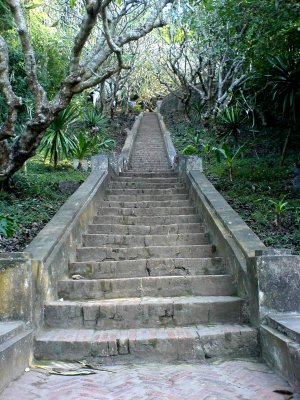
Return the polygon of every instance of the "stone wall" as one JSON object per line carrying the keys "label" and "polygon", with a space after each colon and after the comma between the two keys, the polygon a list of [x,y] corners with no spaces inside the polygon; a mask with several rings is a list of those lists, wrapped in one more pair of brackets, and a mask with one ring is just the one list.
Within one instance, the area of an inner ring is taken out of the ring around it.
{"label": "stone wall", "polygon": [[[183,112],[184,110],[184,106],[181,100],[175,94],[171,93],[165,97],[162,101],[159,107],[159,111],[163,116],[170,112],[177,112],[175,111]],[[190,102],[191,106],[194,102],[196,102],[200,100],[199,94],[193,90],[192,95]],[[180,90],[174,93],[177,93],[180,95]]]}
{"label": "stone wall", "polygon": [[0,253],[0,316],[2,321],[17,320],[21,320],[27,322],[32,320],[33,288],[33,283],[31,255],[25,252],[23,253]]}

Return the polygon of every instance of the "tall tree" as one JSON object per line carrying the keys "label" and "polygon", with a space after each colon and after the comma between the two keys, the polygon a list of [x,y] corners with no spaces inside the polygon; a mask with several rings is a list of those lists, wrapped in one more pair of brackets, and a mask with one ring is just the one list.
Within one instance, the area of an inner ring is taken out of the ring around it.
{"label": "tall tree", "polygon": [[16,94],[10,80],[9,50],[6,40],[0,34],[0,87],[7,106],[7,114],[5,120],[0,128],[0,186],[6,186],[9,179],[35,152],[46,130],[59,112],[65,109],[71,101],[73,96],[100,83],[130,66],[124,65],[123,56],[127,44],[138,40],[156,28],[164,25],[163,12],[165,7],[174,0],[81,0],[76,3],[77,11],[77,17],[80,21],[79,28],[74,37],[70,58],[68,73],[60,83],[60,87],[51,100],[39,79],[38,74],[36,57],[26,19],[26,10],[20,0],[5,0],[13,18],[23,54],[29,90],[33,98],[34,111],[21,130],[20,135],[16,137],[16,127],[20,108],[23,102],[23,98]]}

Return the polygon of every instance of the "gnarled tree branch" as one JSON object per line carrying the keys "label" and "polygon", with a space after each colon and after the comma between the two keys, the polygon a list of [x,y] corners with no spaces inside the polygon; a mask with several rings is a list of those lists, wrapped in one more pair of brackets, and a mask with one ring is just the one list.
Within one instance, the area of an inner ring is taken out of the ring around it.
{"label": "gnarled tree branch", "polygon": [[8,108],[6,121],[4,123],[2,127],[0,127],[0,142],[6,139],[11,138],[15,136],[15,126],[17,119],[18,113],[18,109],[22,104],[22,99],[15,94],[12,88],[9,78],[9,58],[7,45],[2,36],[0,36],[0,87],[4,96]]}
{"label": "gnarled tree branch", "polygon": [[36,61],[33,47],[32,47],[24,16],[21,5],[19,0],[6,0],[6,1],[10,8],[16,25],[23,51],[26,69],[26,72],[29,86],[35,102],[35,110],[36,114],[41,113],[47,102],[47,96],[45,91],[42,86],[39,82],[37,76],[37,72]]}

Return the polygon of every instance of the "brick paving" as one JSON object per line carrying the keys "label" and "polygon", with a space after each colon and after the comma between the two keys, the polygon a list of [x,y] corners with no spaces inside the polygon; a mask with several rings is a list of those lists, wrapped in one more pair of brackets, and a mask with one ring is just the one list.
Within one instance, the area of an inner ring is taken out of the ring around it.
{"label": "brick paving", "polygon": [[0,400],[140,400],[280,400],[289,399],[300,400],[300,396],[296,394],[291,397],[275,393],[274,390],[292,390],[286,382],[270,370],[266,365],[252,361],[228,361],[220,364],[199,365],[193,364],[163,365],[164,364],[130,365],[103,367],[104,371],[98,371],[95,375],[71,377],[50,375],[41,370],[32,370],[11,384],[0,396]]}

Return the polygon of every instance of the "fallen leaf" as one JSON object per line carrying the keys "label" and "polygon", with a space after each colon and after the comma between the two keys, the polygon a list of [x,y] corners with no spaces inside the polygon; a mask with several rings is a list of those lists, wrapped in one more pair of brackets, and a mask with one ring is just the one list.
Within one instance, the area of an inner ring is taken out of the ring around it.
{"label": "fallen leaf", "polygon": [[34,365],[33,367],[35,368],[42,369],[46,371],[50,374],[66,376],[72,376],[87,375],[96,374],[96,371],[90,370],[66,370],[57,368],[50,368],[43,365]]}
{"label": "fallen leaf", "polygon": [[87,375],[96,374],[96,371],[92,370],[86,370],[68,371],[62,371],[50,370],[49,373],[51,374],[67,376],[74,376]]}
{"label": "fallen leaf", "polygon": [[104,368],[98,367],[98,366],[94,364],[88,363],[84,360],[82,361],[78,361],[78,363],[82,365],[86,368],[92,369],[94,370],[107,372],[114,373],[118,373],[115,371],[109,370]]}

